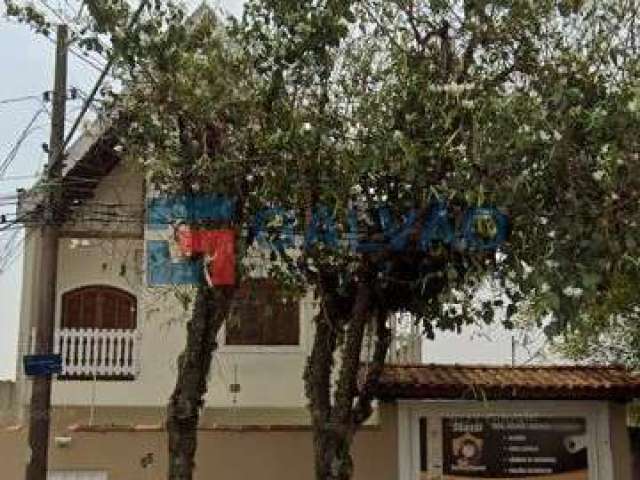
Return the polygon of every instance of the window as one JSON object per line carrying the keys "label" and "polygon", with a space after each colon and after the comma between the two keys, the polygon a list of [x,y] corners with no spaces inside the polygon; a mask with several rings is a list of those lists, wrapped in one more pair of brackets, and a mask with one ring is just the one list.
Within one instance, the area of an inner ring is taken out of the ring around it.
{"label": "window", "polygon": [[136,298],[127,292],[116,288],[105,286],[90,286],[76,289],[65,293],[62,297],[62,311],[61,324],[62,328],[122,329],[136,329]]}
{"label": "window", "polygon": [[427,441],[427,418],[422,416],[419,420],[419,438],[420,460],[420,471],[426,473],[428,470]]}
{"label": "window", "polygon": [[252,279],[241,286],[237,291],[231,315],[226,326],[226,345],[237,346],[294,346],[299,344],[299,305],[297,300],[285,298],[273,281],[266,279]]}

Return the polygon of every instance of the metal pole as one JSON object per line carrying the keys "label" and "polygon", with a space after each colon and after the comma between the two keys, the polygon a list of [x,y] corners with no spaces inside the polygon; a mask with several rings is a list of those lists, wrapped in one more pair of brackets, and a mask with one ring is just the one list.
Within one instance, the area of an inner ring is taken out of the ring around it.
{"label": "metal pole", "polygon": [[[67,86],[67,53],[68,31],[66,25],[59,25],[57,29],[57,37],[51,132],[50,139],[47,177],[49,189],[44,207],[43,223],[40,228],[42,259],[40,264],[38,301],[35,354],[49,354],[53,352],[53,343],[55,323],[58,246],[58,231],[56,207],[59,205],[60,187],[56,182],[59,178],[61,162],[57,160],[63,158],[66,92]],[[47,476],[49,439],[50,434],[51,376],[33,378],[30,408],[29,441],[29,461],[26,471],[26,480],[46,480]]]}
{"label": "metal pole", "polygon": [[94,426],[95,413],[96,393],[97,381],[97,377],[96,368],[97,367],[93,366],[92,392],[91,393],[91,402],[90,411],[89,426]]}

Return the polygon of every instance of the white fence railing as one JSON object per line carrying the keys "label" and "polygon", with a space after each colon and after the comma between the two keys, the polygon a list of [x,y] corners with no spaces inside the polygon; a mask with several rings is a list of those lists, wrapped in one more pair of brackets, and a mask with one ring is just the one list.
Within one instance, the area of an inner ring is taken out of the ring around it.
{"label": "white fence railing", "polygon": [[71,377],[132,377],[139,374],[139,350],[140,344],[138,330],[82,329],[64,328],[55,330],[55,352],[62,355],[62,376]]}

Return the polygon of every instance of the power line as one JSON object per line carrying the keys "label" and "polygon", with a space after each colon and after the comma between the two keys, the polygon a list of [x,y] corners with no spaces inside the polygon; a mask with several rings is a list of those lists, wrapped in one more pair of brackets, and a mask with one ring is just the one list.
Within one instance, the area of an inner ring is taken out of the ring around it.
{"label": "power line", "polygon": [[67,23],[68,21],[62,14],[47,3],[43,0],[38,0],[38,2],[54,15],[62,24]]}
{"label": "power line", "polygon": [[[69,52],[75,57],[82,61],[93,68],[94,69],[99,72],[102,71],[102,68],[84,55],[71,48],[68,48]],[[55,44],[55,39],[49,37],[45,37],[49,41],[54,44]]]}
{"label": "power line", "polygon": [[[63,144],[63,151],[64,151],[73,137],[84,116],[92,104],[93,100],[104,80],[107,76],[111,67],[116,59],[116,55],[111,55],[106,64],[88,97],[85,102],[81,111],[66,137]],[[134,13],[127,27],[128,32],[136,24],[148,0],[142,0],[136,11]],[[56,161],[60,161],[60,159],[56,159]]]}
{"label": "power line", "polygon": [[77,58],[93,68],[97,71],[100,72],[102,69],[104,67],[95,63],[94,62],[98,61],[92,58],[91,61],[88,56],[80,53],[75,50],[76,49],[70,48],[69,50],[71,54]]}
{"label": "power line", "polygon": [[11,98],[0,100],[0,105],[2,105],[22,102],[26,101],[30,101],[34,100],[39,101],[43,98],[41,96],[31,95],[30,96],[26,96]]}
{"label": "power line", "polygon": [[0,178],[0,182],[11,181],[15,181],[31,179],[35,179],[39,177],[39,175],[34,174],[32,175],[21,175],[7,176]]}
{"label": "power line", "polygon": [[15,144],[9,152],[2,163],[0,165],[0,178],[3,178],[7,170],[16,157],[22,144],[34,130],[32,128],[39,116],[44,112],[44,108],[39,108],[34,115],[25,128],[21,133],[18,138]]}
{"label": "power line", "polygon": [[[96,61],[95,59],[89,60],[88,56],[82,54],[78,52],[69,46],[68,47],[68,51],[74,56],[85,63],[98,71],[102,70],[101,66],[95,63]],[[41,5],[49,11],[62,23],[68,23],[69,19],[65,18],[60,12],[51,6],[44,0],[38,0]],[[46,38],[51,42],[55,44],[55,40],[47,36]],[[76,31],[72,31],[77,35],[79,35]]]}

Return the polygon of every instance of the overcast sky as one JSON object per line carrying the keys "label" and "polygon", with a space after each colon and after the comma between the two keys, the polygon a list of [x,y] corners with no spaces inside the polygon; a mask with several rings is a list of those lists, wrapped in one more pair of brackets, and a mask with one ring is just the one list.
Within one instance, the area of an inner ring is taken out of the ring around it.
{"label": "overcast sky", "polygon": [[[3,17],[0,21],[0,64],[3,68],[0,84],[0,166],[4,162],[27,125],[36,118],[17,154],[4,174],[0,173],[0,213],[7,213],[11,219],[15,211],[15,201],[12,197],[15,193],[16,188],[28,188],[46,160],[41,144],[48,141],[49,116],[46,109],[51,106],[39,100],[43,92],[51,89],[53,70],[54,45],[53,41],[37,35],[24,26],[9,21]],[[14,377],[16,365],[16,352],[22,270],[21,248],[18,242],[21,236],[19,231],[9,230],[0,233],[0,347],[0,379]],[[486,362],[508,363],[511,359],[511,333],[495,327],[485,330],[474,330],[461,337],[453,334],[441,335],[438,341],[427,345],[427,360],[441,362]],[[84,61],[71,54],[69,61],[68,84],[86,92],[90,91],[103,61],[97,58]],[[238,15],[241,11],[243,0],[222,0],[219,4],[224,9]],[[81,100],[69,101],[67,106],[68,122],[73,122],[81,105]],[[517,352],[520,359],[528,358],[529,352],[522,348]],[[36,98],[7,103],[6,100],[32,96]],[[66,3],[52,0],[47,3],[55,8]],[[199,1],[190,1],[191,5],[196,6]],[[49,12],[51,19],[55,20],[53,12]]]}

